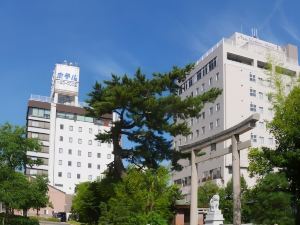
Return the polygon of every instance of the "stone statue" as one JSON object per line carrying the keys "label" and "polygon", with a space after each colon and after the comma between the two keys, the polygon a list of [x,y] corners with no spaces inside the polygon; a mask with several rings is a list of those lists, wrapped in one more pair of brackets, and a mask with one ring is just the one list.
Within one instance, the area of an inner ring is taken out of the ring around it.
{"label": "stone statue", "polygon": [[205,224],[208,225],[222,225],[224,220],[221,210],[219,208],[219,202],[220,198],[218,194],[216,194],[211,198],[210,203],[209,202],[210,207],[205,219]]}
{"label": "stone statue", "polygon": [[217,194],[213,196],[210,201],[210,212],[215,212],[219,211],[219,202],[220,198],[218,194]]}

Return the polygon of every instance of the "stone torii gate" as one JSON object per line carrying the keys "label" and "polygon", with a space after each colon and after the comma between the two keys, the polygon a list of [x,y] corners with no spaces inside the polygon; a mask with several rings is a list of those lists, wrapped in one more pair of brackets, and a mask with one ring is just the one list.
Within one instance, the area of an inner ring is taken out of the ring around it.
{"label": "stone torii gate", "polygon": [[[243,121],[236,125],[230,128],[220,132],[212,136],[191,144],[180,146],[179,149],[182,153],[191,153],[191,195],[190,218],[190,225],[197,225],[198,223],[197,201],[198,197],[198,180],[197,169],[196,164],[207,160],[226,155],[227,154],[232,153],[232,166],[233,188],[233,225],[241,225],[241,198],[240,175],[240,155],[239,151],[246,148],[251,147],[251,140],[249,140],[242,142],[239,141],[239,136],[244,133],[254,128],[256,123],[259,119],[259,114],[254,114],[249,117]],[[231,146],[223,149],[219,151],[211,151],[210,155],[206,154],[197,158],[196,157],[199,152],[205,148],[210,146],[212,150],[215,148],[217,143],[220,143],[225,141],[231,138]]]}

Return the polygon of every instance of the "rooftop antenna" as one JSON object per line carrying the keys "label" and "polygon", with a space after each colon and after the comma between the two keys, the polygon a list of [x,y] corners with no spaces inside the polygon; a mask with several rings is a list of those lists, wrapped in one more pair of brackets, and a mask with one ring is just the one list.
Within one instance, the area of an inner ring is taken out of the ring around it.
{"label": "rooftop antenna", "polygon": [[251,31],[252,37],[257,38],[258,38],[258,32],[257,28],[251,28]]}

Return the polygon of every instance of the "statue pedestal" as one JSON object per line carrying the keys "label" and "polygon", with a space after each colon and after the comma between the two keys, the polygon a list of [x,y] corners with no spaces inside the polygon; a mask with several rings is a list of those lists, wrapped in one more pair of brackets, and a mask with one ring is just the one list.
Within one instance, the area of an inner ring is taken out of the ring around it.
{"label": "statue pedestal", "polygon": [[208,225],[222,225],[224,220],[223,215],[221,212],[221,210],[217,210],[215,211],[209,211],[206,216],[205,220],[205,224]]}

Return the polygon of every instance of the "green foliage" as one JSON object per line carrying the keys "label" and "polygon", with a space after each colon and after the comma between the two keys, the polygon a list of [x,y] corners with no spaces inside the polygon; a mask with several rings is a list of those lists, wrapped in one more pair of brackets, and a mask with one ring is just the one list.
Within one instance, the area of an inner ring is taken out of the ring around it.
{"label": "green foliage", "polygon": [[18,169],[24,169],[26,165],[34,165],[42,163],[38,160],[29,159],[26,154],[28,150],[33,151],[40,151],[41,148],[38,139],[26,138],[26,131],[25,127],[13,126],[7,123],[0,127],[0,165],[5,165],[13,170]]}
{"label": "green foliage", "polygon": [[99,225],[115,225],[119,224],[126,225],[133,225],[131,224],[142,225],[148,224],[155,225],[168,225],[173,215],[173,207],[176,200],[180,197],[178,188],[174,185],[169,185],[169,174],[167,169],[161,167],[156,170],[150,169],[143,171],[134,168],[130,168],[126,176],[122,178],[122,181],[115,186],[115,195],[108,202],[108,204],[102,203],[101,208],[103,213],[99,220]]}
{"label": "green foliage", "polygon": [[7,225],[39,225],[39,221],[37,219],[33,218],[24,217],[20,216],[7,216],[3,214],[0,214],[0,224],[3,224],[3,220],[5,221],[4,224]]}
{"label": "green foliage", "polygon": [[29,187],[29,182],[23,174],[9,170],[2,170],[2,176],[5,175],[6,180],[1,180],[0,185],[0,201],[3,202],[7,209],[21,209],[23,204],[27,201],[27,192],[31,191],[27,188]]}
{"label": "green foliage", "polygon": [[269,150],[265,148],[259,149],[261,148],[251,148],[248,153],[249,166],[248,169],[249,172],[251,177],[254,177],[255,175],[259,176],[263,176],[269,173],[273,170],[273,167],[270,161],[270,160],[267,159],[265,151],[267,151]]}
{"label": "green foliage", "polygon": [[107,176],[100,181],[98,180],[93,182],[89,182],[81,183],[76,187],[76,194],[73,199],[72,206],[72,212],[78,215],[80,223],[81,222],[92,224],[97,224],[99,217],[102,213],[101,207],[100,206],[102,202],[108,202],[109,198],[114,195],[114,186],[116,182],[112,177]]}
{"label": "green foliage", "polygon": [[5,206],[7,210],[7,214],[13,212],[13,209],[22,209],[26,211],[30,208],[38,208],[46,206],[48,202],[47,191],[48,191],[47,180],[41,177],[38,177],[30,182],[25,175],[20,172],[15,171],[25,169],[25,165],[37,165],[41,162],[38,160],[32,160],[26,156],[27,151],[40,151],[40,145],[38,139],[26,138],[26,131],[24,127],[14,126],[7,124],[0,126],[0,200]]}
{"label": "green foliage", "polygon": [[268,173],[265,177],[261,179],[249,194],[247,198],[251,200],[251,218],[253,223],[260,224],[276,224],[287,225],[294,224],[294,220],[292,215],[291,200],[291,195],[289,192],[289,183],[284,174],[282,173]]}
{"label": "green foliage", "polygon": [[276,107],[275,115],[272,121],[268,126],[270,131],[277,141],[277,145],[275,151],[270,150],[266,151],[266,155],[274,167],[277,167],[286,174],[287,177],[291,184],[291,190],[293,194],[294,199],[294,203],[297,209],[296,220],[296,224],[300,224],[300,155],[300,128],[299,130],[300,122],[300,87],[294,87],[294,88],[283,102],[280,107]]}
{"label": "green foliage", "polygon": [[[126,172],[122,160],[125,159],[132,163],[145,168],[158,168],[160,163],[164,160],[171,160],[175,169],[180,167],[177,161],[183,156],[177,151],[173,151],[171,141],[165,138],[165,134],[169,134],[173,136],[182,135],[188,135],[190,131],[184,119],[191,117],[198,117],[201,110],[206,102],[213,102],[221,92],[219,89],[213,88],[201,95],[194,97],[190,96],[184,99],[177,95],[180,88],[177,81],[182,81],[191,70],[194,65],[189,65],[183,68],[175,67],[169,73],[156,73],[149,79],[138,69],[132,78],[126,75],[121,77],[113,75],[111,81],[104,81],[103,85],[96,83],[91,93],[88,102],[90,106],[87,110],[91,116],[99,118],[105,114],[115,113],[119,116],[119,120],[114,121],[110,131],[98,135],[96,138],[102,142],[112,142],[114,147],[114,160],[113,167],[115,175],[119,178]],[[126,149],[120,145],[120,136],[126,136],[128,140],[134,144],[134,148]]]}
{"label": "green foliage", "polygon": [[41,207],[42,208],[43,208],[49,205],[49,196],[47,195],[48,191],[48,179],[43,176],[37,176],[37,177],[31,180],[28,193],[29,195],[27,199],[28,203],[21,208],[26,209],[32,208],[37,210],[37,214]]}
{"label": "green foliage", "polygon": [[[219,192],[220,198],[220,208],[222,211],[225,220],[224,223],[232,223],[233,219],[233,182],[231,179],[227,184],[225,188],[221,188]],[[245,222],[249,222],[249,213],[250,209],[249,208],[247,196],[248,188],[245,180],[242,176],[241,179],[241,198],[242,218],[242,222],[247,223]]]}
{"label": "green foliage", "polygon": [[203,184],[205,185],[200,186],[198,189],[198,207],[201,208],[209,208],[209,203],[212,196],[218,193],[219,193],[220,189],[218,186],[218,185],[211,181],[208,181]]}

